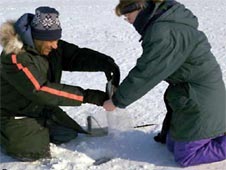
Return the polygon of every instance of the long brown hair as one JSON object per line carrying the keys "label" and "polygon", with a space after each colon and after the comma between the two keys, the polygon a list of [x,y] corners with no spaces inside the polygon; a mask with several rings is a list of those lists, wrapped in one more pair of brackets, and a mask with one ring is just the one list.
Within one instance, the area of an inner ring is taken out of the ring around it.
{"label": "long brown hair", "polygon": [[[122,12],[123,9],[128,6],[132,4],[136,4],[135,3],[139,4],[141,9],[145,8],[146,4],[146,2],[149,0],[119,0],[119,4],[116,6],[115,11],[116,15],[119,16],[123,15]],[[162,2],[166,0],[150,0],[153,1],[155,3]]]}

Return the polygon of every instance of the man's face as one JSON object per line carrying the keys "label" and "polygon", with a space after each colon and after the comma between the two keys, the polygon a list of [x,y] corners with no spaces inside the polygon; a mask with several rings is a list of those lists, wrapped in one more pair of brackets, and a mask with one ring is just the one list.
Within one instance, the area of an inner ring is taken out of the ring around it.
{"label": "man's face", "polygon": [[34,42],[36,49],[39,53],[39,54],[43,55],[48,56],[49,54],[52,50],[53,49],[57,49],[58,45],[58,40],[50,41],[44,41],[38,40],[34,40]]}
{"label": "man's face", "polygon": [[141,10],[135,10],[135,11],[128,13],[127,13],[123,16],[126,18],[123,18],[131,24],[133,24],[137,16],[140,11]]}

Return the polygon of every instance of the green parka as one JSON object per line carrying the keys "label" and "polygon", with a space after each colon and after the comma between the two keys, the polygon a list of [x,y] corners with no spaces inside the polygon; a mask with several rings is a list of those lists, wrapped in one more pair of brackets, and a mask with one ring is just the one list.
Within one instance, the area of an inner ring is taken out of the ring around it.
{"label": "green parka", "polygon": [[106,73],[110,71],[111,67],[114,62],[112,58],[108,56],[93,50],[85,48],[80,48],[77,46],[61,40],[58,41],[58,48],[53,50],[48,56],[42,56],[33,48],[23,43],[15,32],[13,23],[9,22],[3,25],[2,31],[1,44],[3,47],[3,51],[0,58],[0,76],[1,80],[0,83],[1,89],[0,104],[1,114],[12,115],[29,115],[32,117],[39,117],[39,115],[46,106],[80,106],[84,101],[84,92],[85,90],[80,87],[63,84],[60,82],[61,80],[62,71],[102,71]]}
{"label": "green parka", "polygon": [[[144,34],[142,43],[143,53],[137,61],[136,66],[130,71],[128,75],[123,81],[113,97],[113,103],[120,108],[124,108],[140,98],[164,79],[170,85],[166,91],[166,99],[173,111],[170,128],[170,133],[175,140],[182,141],[190,141],[208,138],[212,138],[220,135],[226,132],[226,95],[225,86],[222,79],[222,73],[219,65],[210,50],[211,48],[204,33],[198,30],[198,22],[196,17],[187,9],[182,5],[177,3],[149,24]],[[150,16],[156,12],[156,8]]]}

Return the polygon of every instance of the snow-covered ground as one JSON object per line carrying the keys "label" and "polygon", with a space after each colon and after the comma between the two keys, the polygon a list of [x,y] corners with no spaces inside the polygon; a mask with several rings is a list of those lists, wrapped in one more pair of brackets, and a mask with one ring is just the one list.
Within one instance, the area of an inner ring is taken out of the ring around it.
{"label": "snow-covered ground", "polygon": [[[172,154],[166,149],[165,145],[159,144],[153,141],[153,136],[160,130],[162,121],[166,112],[162,98],[167,83],[163,82],[156,87],[142,98],[130,106],[125,110],[118,110],[117,113],[131,118],[133,126],[151,123],[158,124],[150,127],[129,130],[117,135],[94,138],[81,135],[76,139],[68,143],[59,146],[51,145],[52,159],[38,161],[30,163],[17,161],[0,152],[0,169],[15,170],[98,170],[168,170],[183,169],[174,162]],[[47,0],[0,0],[0,24],[9,19],[16,19],[24,13],[34,13],[35,8],[45,5],[55,7],[61,14],[60,18],[63,29],[63,39],[76,44],[82,47],[88,47],[107,54],[113,57],[121,69],[122,79],[126,76],[128,72],[134,65],[141,52],[139,40],[139,36],[131,25],[127,24],[122,18],[119,18],[114,15],[114,8],[119,0]],[[226,14],[226,1],[218,0],[179,0],[194,12],[198,16],[200,24],[200,29],[206,33],[212,46],[212,50],[216,57],[222,68],[225,82],[226,82],[226,22],[225,18]],[[95,88],[104,90],[106,81],[103,73],[94,73],[90,74],[84,73],[64,73],[63,78],[63,82],[68,84],[79,85],[85,88]],[[100,107],[86,104],[80,107],[63,107],[67,112],[84,127],[86,126],[86,117],[92,114],[100,121],[102,125],[106,124],[106,112]],[[186,170],[223,170],[226,166],[226,161],[221,162],[185,168],[182,168]],[[113,158],[106,163],[98,166],[93,165],[95,160],[104,157]]]}

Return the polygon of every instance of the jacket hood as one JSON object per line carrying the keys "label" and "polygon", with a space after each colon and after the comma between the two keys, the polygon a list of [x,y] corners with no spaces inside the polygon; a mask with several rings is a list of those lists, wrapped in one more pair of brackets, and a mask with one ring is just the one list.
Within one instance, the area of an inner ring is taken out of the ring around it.
{"label": "jacket hood", "polygon": [[3,49],[6,54],[13,53],[17,54],[23,51],[23,47],[25,44],[33,48],[34,48],[34,45],[31,33],[30,23],[34,15],[32,14],[24,14],[24,15],[20,17],[17,21],[7,21],[1,25],[0,30],[0,44],[3,48]]}
{"label": "jacket hood", "polygon": [[14,26],[15,21],[8,21],[4,23],[3,23],[0,28],[0,44],[3,48],[3,49],[6,54],[13,53],[17,54],[22,51],[23,45],[23,43],[19,36],[15,31]]}
{"label": "jacket hood", "polygon": [[185,6],[173,0],[168,0],[162,3],[154,3],[151,1],[148,2],[148,7],[143,10],[139,13],[133,25],[139,34],[143,37],[145,34],[146,30],[148,26],[157,22],[173,23],[182,24],[190,26],[194,28],[198,28],[198,22],[197,17],[193,15],[193,13],[189,10],[185,8]]}
{"label": "jacket hood", "polygon": [[196,16],[189,10],[185,8],[185,6],[177,2],[177,3],[166,12],[157,19],[156,22],[168,22],[182,24],[187,25],[191,27],[196,28],[198,27],[198,20]]}

